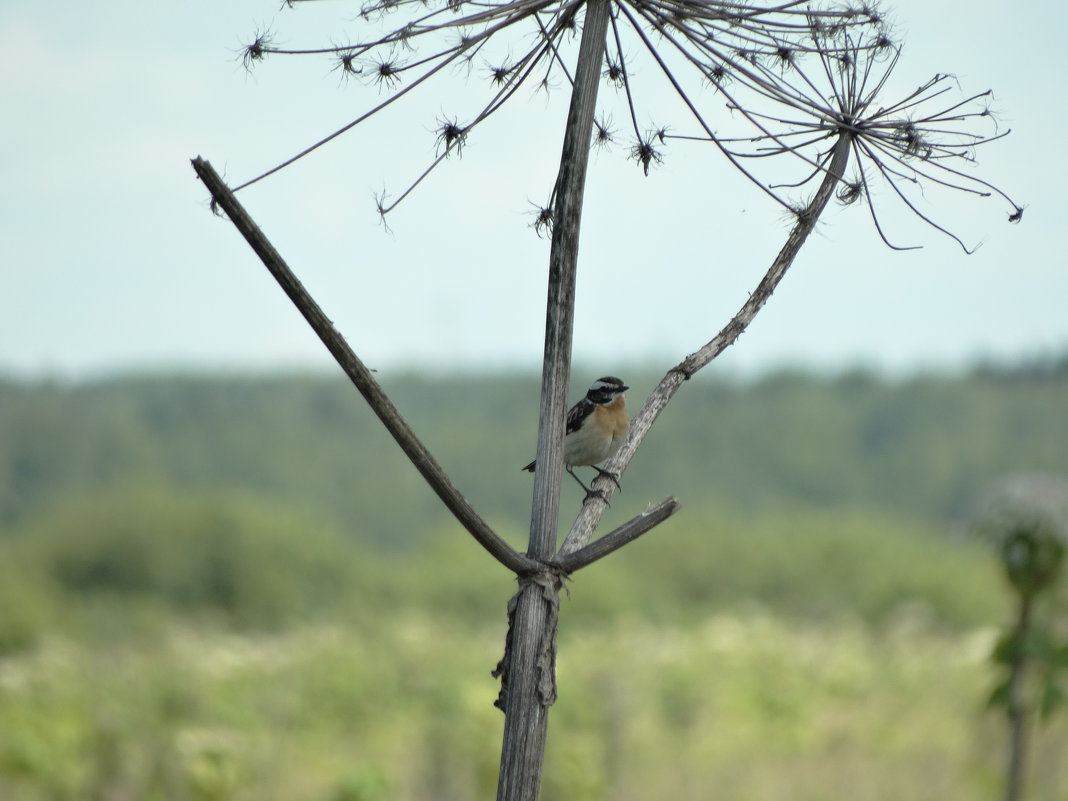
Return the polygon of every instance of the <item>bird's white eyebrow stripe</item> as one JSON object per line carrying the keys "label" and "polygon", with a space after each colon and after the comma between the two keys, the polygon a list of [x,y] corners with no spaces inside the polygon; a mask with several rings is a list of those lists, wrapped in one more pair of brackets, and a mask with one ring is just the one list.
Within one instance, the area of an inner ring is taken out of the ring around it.
{"label": "bird's white eyebrow stripe", "polygon": [[605,377],[594,382],[590,389],[592,391],[609,391],[614,390],[618,391],[623,385],[619,379]]}

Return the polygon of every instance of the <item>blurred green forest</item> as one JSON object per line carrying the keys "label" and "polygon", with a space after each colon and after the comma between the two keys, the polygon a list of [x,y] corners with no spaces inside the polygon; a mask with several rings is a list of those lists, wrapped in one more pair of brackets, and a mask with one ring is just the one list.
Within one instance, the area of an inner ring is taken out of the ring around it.
{"label": "blurred green forest", "polygon": [[[750,382],[698,377],[685,386],[659,421],[628,472],[619,508],[676,494],[687,506],[750,514],[789,509],[859,509],[945,524],[965,514],[986,481],[1018,470],[1068,473],[1068,358],[1018,369],[978,369],[961,376],[924,375],[891,382],[857,370],[828,378],[782,371]],[[140,376],[77,384],[0,382],[0,525],[8,529],[72,496],[133,487],[239,493],[270,498],[326,516],[363,542],[392,546],[415,545],[450,518],[351,387],[341,378],[289,376],[252,377]],[[538,378],[520,375],[438,378],[398,375],[380,379],[404,415],[461,488],[490,521],[505,530],[525,531],[531,491],[531,477],[518,469],[532,457],[536,435]],[[622,371],[631,385],[630,404],[637,408],[660,375]],[[576,372],[572,397],[577,398],[596,374]]]}
{"label": "blurred green forest", "polygon": [[[346,801],[492,798],[501,725],[491,670],[503,646],[506,602],[516,585],[447,515],[347,382],[320,376],[139,375],[81,383],[0,381],[0,799],[300,799]],[[964,522],[988,481],[1015,472],[1068,473],[1068,358],[1025,365],[890,380],[857,371],[827,377],[785,371],[748,381],[698,377],[680,391],[626,474],[605,527],[672,493],[683,501],[681,513],[637,542],[573,577],[562,608],[559,677],[543,796],[549,799],[930,799],[999,798],[1005,738],[996,713],[984,709],[995,675],[987,657],[1010,606],[993,556],[964,534]],[[532,480],[518,468],[533,456],[538,379],[525,375],[384,376],[380,379],[412,425],[476,507],[517,547],[523,544]],[[1031,798],[1060,800],[1068,787],[1068,727],[1061,716],[1036,734]],[[659,376],[621,369],[636,407]],[[582,493],[567,481],[561,520],[577,512]],[[577,371],[574,398],[596,374]]]}

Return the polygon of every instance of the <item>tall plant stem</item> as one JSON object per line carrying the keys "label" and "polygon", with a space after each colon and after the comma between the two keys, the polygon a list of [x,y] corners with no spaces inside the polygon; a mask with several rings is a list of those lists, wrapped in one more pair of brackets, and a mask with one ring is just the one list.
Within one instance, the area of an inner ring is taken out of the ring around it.
{"label": "tall plant stem", "polygon": [[580,222],[597,93],[609,17],[607,0],[592,0],[587,5],[569,113],[565,128],[553,210],[553,229],[549,262],[545,336],[533,507],[530,531],[529,555],[548,559],[555,551],[555,531],[558,514],[568,389],[570,372]]}
{"label": "tall plant stem", "polygon": [[[573,328],[574,301],[581,213],[598,86],[609,20],[608,0],[591,0],[587,3],[569,112],[565,128],[553,212],[553,232],[549,262],[546,322],[538,439],[528,556],[547,561],[555,551]],[[521,579],[520,589],[511,606],[509,639],[502,665],[502,696],[499,702],[506,713],[497,797],[498,801],[535,801],[539,797],[549,707],[555,699],[555,639],[561,575],[548,570],[542,574]]]}
{"label": "tall plant stem", "polygon": [[1020,597],[1020,601],[1015,629],[1013,633],[1014,642],[1008,684],[1008,712],[1010,736],[1008,765],[1005,794],[1006,801],[1019,801],[1022,797],[1023,785],[1026,761],[1028,724],[1030,719],[1025,693],[1024,683],[1028,659],[1026,645],[1030,635],[1033,594],[1023,593]]}

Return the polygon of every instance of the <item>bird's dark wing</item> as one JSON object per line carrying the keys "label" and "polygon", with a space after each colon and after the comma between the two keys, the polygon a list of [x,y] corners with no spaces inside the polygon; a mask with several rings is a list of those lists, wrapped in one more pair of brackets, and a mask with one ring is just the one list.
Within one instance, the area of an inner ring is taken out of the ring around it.
{"label": "bird's dark wing", "polygon": [[[594,410],[595,404],[586,398],[583,398],[570,409],[567,416],[565,436],[579,429],[583,422]],[[533,472],[537,462],[533,461],[521,469],[526,471]]]}
{"label": "bird's dark wing", "polygon": [[583,422],[594,410],[595,404],[590,401],[584,397],[569,410],[567,417],[565,436],[579,429]]}

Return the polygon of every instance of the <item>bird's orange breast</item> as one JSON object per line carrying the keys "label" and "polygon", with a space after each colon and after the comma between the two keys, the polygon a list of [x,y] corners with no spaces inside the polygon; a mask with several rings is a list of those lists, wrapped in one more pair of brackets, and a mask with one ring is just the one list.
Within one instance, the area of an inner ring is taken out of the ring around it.
{"label": "bird's orange breast", "polygon": [[618,394],[610,403],[595,407],[594,412],[599,422],[606,430],[610,431],[613,438],[625,435],[629,428],[629,421],[623,396]]}

